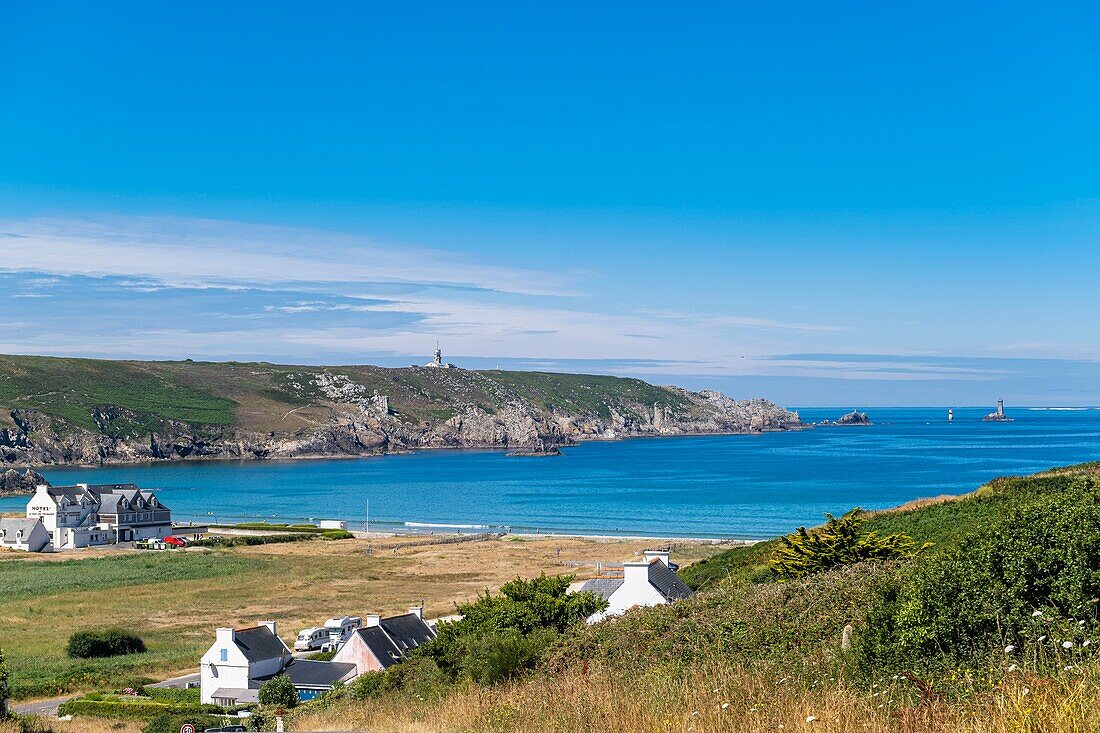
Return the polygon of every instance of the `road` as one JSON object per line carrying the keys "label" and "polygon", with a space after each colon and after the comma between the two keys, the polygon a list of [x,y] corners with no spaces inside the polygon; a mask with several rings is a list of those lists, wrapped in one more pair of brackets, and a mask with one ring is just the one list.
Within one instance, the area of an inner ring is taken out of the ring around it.
{"label": "road", "polygon": [[[11,705],[11,711],[20,714],[33,714],[51,717],[56,716],[60,705],[72,699],[76,696],[66,696],[26,703]],[[199,673],[191,673],[148,685],[155,688],[185,688],[191,683],[198,683],[200,678]]]}

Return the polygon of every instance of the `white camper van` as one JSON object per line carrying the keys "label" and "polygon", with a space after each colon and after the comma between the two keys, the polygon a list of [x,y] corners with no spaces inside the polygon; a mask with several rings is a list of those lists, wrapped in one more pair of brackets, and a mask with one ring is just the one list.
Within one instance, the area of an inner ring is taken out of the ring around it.
{"label": "white camper van", "polygon": [[329,629],[325,628],[312,627],[301,630],[294,643],[294,651],[310,651],[322,649],[329,641]]}
{"label": "white camper van", "polygon": [[324,628],[328,631],[329,636],[328,640],[333,648],[337,648],[349,639],[355,631],[363,626],[361,617],[346,617],[337,617],[328,619],[324,624]]}

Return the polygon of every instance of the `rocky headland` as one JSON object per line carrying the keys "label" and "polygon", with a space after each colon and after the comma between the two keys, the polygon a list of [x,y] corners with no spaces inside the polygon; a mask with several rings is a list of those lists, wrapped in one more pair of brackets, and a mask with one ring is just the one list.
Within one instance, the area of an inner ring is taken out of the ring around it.
{"label": "rocky headland", "polygon": [[[611,440],[634,437],[766,432],[803,427],[798,415],[764,399],[736,400],[716,391],[654,386],[640,380],[599,376],[453,369],[357,367],[335,368],[288,367],[266,364],[58,360],[35,357],[0,357],[0,399],[11,424],[0,429],[0,466],[91,465],[202,459],[249,459],[362,456],[426,449],[501,448],[519,455],[554,455],[561,447],[585,440]],[[90,394],[105,371],[121,370],[110,381],[121,386],[110,393]],[[43,379],[57,383],[48,401],[29,389],[20,394],[21,379],[41,390]],[[37,360],[32,380],[26,373],[26,359]]]}

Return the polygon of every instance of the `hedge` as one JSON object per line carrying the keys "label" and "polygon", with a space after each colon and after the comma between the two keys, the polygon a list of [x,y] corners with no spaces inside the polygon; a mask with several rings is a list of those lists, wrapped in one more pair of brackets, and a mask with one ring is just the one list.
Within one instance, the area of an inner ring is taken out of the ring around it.
{"label": "hedge", "polygon": [[224,713],[223,709],[215,705],[168,705],[157,702],[90,700],[83,697],[60,704],[59,715],[85,716],[121,720],[149,720],[159,715],[183,716],[190,715],[215,715]]}
{"label": "hedge", "polygon": [[136,635],[121,629],[108,629],[104,630],[86,630],[76,632],[70,636],[66,650],[68,656],[74,658],[101,658],[129,654],[145,652],[146,648],[141,638]]}

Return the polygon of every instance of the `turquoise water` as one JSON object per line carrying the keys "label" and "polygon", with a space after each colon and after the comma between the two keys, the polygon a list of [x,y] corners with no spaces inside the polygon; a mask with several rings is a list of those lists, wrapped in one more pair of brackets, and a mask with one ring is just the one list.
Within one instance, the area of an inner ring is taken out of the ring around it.
{"label": "turquoise water", "polygon": [[[463,529],[510,527],[517,531],[561,531],[600,534],[761,538],[820,522],[823,512],[840,513],[852,507],[884,508],[917,498],[969,491],[997,475],[1029,473],[1057,465],[1100,459],[1100,410],[1009,410],[1015,423],[980,423],[988,409],[956,409],[956,422],[946,423],[946,409],[872,409],[873,427],[825,428],[763,435],[646,439],[578,445],[553,458],[510,458],[496,451],[443,451],[360,459],[256,462],[206,462],[84,469],[50,468],[42,471],[52,483],[132,482],[156,489],[178,519],[233,521],[262,518],[284,520],[341,518],[362,526],[368,499],[372,528],[430,532],[432,525],[465,525]],[[802,409],[806,421],[838,417],[845,409]],[[0,499],[0,511],[22,511],[27,499]]]}

